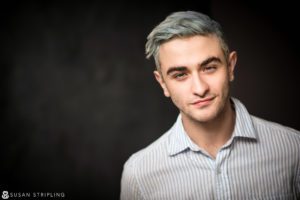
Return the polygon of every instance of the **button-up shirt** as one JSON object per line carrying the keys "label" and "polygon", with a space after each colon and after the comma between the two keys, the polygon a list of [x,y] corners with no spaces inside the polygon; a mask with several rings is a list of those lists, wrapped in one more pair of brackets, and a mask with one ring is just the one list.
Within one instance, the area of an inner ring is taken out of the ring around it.
{"label": "button-up shirt", "polygon": [[182,124],[181,116],[179,115],[176,122],[173,127],[152,144],[136,153],[131,156],[124,166],[121,183],[121,200],[127,200],[143,199],[148,200],[154,199],[169,200],[198,199],[203,199],[207,200],[212,199],[218,200],[241,199],[300,199],[300,138],[299,131],[271,122],[250,115],[243,104],[235,98],[231,98],[236,114],[235,125],[234,130],[230,139],[219,151],[215,159],[193,142],[185,131]]}

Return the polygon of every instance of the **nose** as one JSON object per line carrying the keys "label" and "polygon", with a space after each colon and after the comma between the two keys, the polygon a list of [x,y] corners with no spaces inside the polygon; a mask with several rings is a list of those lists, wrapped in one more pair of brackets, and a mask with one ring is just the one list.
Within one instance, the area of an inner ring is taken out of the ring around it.
{"label": "nose", "polygon": [[205,96],[209,90],[209,86],[207,82],[198,74],[194,74],[193,77],[192,86],[192,90],[193,94],[201,97],[205,97]]}

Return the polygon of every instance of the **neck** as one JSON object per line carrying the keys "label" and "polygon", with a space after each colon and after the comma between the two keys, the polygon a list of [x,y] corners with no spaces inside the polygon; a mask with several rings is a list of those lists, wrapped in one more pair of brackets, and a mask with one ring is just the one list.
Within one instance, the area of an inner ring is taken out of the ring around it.
{"label": "neck", "polygon": [[231,107],[229,99],[228,99],[223,110],[215,119],[205,122],[201,122],[191,119],[187,117],[182,117],[183,125],[185,130],[191,139],[200,147],[208,152],[212,157],[216,158],[216,156],[221,147],[231,138],[235,123],[235,111]]}

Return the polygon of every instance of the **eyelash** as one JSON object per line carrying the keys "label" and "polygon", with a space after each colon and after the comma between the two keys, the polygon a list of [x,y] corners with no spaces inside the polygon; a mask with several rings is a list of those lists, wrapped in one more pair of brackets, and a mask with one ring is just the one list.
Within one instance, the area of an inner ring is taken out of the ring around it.
{"label": "eyelash", "polygon": [[184,77],[185,77],[186,73],[177,73],[179,74],[175,74],[174,77],[176,79],[180,79]]}
{"label": "eyelash", "polygon": [[204,67],[203,71],[211,71],[216,69],[216,66],[206,66],[208,67]]}

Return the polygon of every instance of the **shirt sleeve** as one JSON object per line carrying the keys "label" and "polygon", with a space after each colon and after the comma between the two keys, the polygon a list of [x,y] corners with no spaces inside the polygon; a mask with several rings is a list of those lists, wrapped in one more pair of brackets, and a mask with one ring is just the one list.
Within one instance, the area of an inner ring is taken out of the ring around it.
{"label": "shirt sleeve", "polygon": [[300,165],[299,163],[298,168],[295,181],[295,191],[296,199],[300,199]]}
{"label": "shirt sleeve", "polygon": [[137,181],[135,172],[134,167],[131,163],[130,165],[128,162],[124,165],[124,167],[121,180],[121,189],[120,200],[142,200],[144,199],[142,195]]}
{"label": "shirt sleeve", "polygon": [[[294,183],[294,190],[296,198],[296,199],[300,199],[300,149],[298,144],[296,157],[297,159],[297,168],[296,175]],[[300,144],[300,132],[296,132],[298,133],[296,140],[298,143],[299,144]]]}

